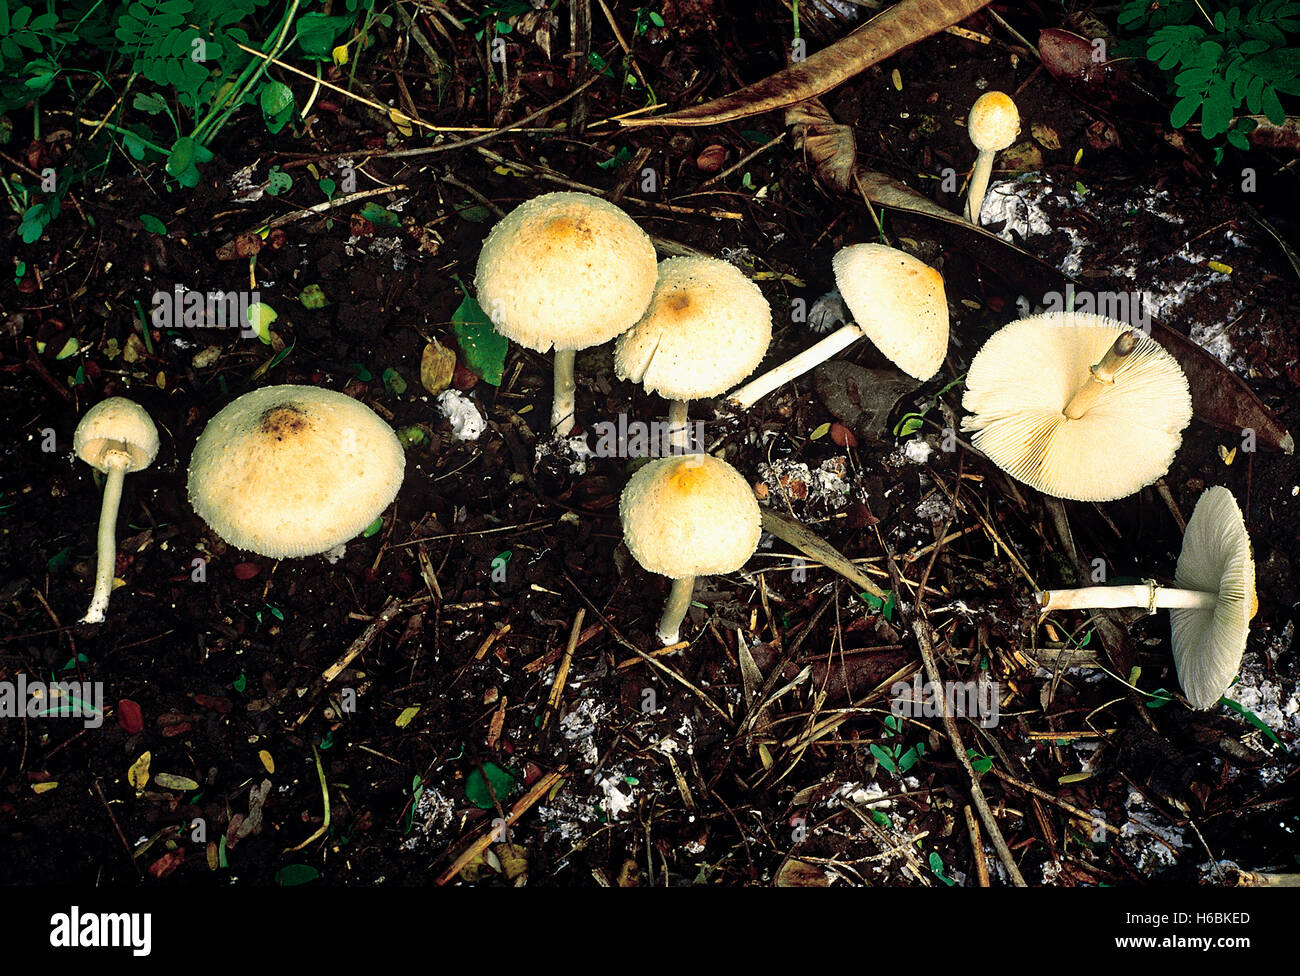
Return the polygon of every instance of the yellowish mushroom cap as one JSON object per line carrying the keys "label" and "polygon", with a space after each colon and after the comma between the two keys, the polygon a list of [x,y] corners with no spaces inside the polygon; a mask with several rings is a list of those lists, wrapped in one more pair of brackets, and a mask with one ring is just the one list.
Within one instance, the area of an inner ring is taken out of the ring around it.
{"label": "yellowish mushroom cap", "polygon": [[475,278],[479,302],[499,334],[536,351],[584,349],[610,340],[632,326],[645,310],[656,281],[656,252],[647,234],[620,208],[596,196],[573,192],[554,192],[534,198],[518,206],[492,228],[480,252]]}
{"label": "yellowish mushroom cap", "polygon": [[972,361],[962,406],[971,414],[962,420],[962,430],[974,431],[973,444],[1009,475],[1050,496],[1083,501],[1109,501],[1128,496],[1166,473],[1193,413],[1188,383],[1176,360],[1149,336],[1138,334],[1138,344],[1117,369],[1113,380],[1078,419],[1069,419],[1062,412],[1119,336],[1132,330],[1122,322],[1086,313],[1058,312],[1016,320],[993,334]]}
{"label": "yellowish mushroom cap", "polygon": [[946,354],[949,335],[949,316],[942,276],[938,271],[906,252],[879,244],[857,244],[842,249],[834,256],[832,264],[837,286],[857,325],[882,353],[905,372],[919,380],[928,380],[936,374]]}
{"label": "yellowish mushroom cap", "polygon": [[1009,96],[999,90],[982,94],[973,105],[968,118],[968,130],[972,142],[980,152],[998,152],[1011,146],[1019,133],[1020,121],[1017,107]]}
{"label": "yellowish mushroom cap", "polygon": [[1175,576],[1176,585],[1181,589],[1217,593],[1218,601],[1212,609],[1171,609],[1172,648],[1180,683],[1193,709],[1211,708],[1226,692],[1239,671],[1248,635],[1249,622],[1256,608],[1255,569],[1244,518],[1230,490],[1217,485],[1206,490],[1198,500],[1187,526]]}
{"label": "yellowish mushroom cap", "polygon": [[645,569],[674,579],[731,572],[741,567],[753,555],[761,534],[760,512],[751,487],[734,466],[704,453],[661,458],[645,465],[634,474],[620,496],[620,513],[625,541],[632,555]]}
{"label": "yellowish mushroom cap", "polygon": [[229,544],[274,558],[299,557],[325,551],[360,534],[393,501],[403,480],[405,456],[393,430],[369,408],[344,394],[309,386],[281,385],[259,389],[239,397],[213,417],[195,444],[188,475],[189,498],[196,512]]}
{"label": "yellowish mushroom cap", "polygon": [[79,458],[102,472],[106,471],[108,457],[114,453],[125,453],[129,459],[125,470],[129,473],[148,467],[156,457],[159,447],[159,437],[156,427],[146,411],[133,401],[120,397],[110,397],[90,408],[82,418],[74,432],[73,449]]}
{"label": "yellowish mushroom cap", "polygon": [[688,400],[720,395],[747,377],[758,366],[771,340],[771,308],[759,288],[731,263],[710,257],[673,257],[659,264],[657,284],[643,318],[618,338],[615,348],[615,371],[619,377],[643,384],[646,390],[674,400]]}

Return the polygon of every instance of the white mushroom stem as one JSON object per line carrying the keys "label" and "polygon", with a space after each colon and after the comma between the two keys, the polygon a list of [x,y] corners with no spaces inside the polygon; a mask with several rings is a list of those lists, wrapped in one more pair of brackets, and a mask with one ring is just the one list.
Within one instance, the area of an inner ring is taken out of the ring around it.
{"label": "white mushroom stem", "polygon": [[1143,608],[1153,613],[1157,609],[1214,609],[1218,603],[1218,593],[1158,587],[1152,580],[1139,584],[1039,591],[1038,600],[1043,613],[1053,610]]}
{"label": "white mushroom stem", "polygon": [[964,217],[969,223],[978,225],[983,200],[986,194],[992,172],[996,151],[979,151],[969,182]]}
{"label": "white mushroom stem", "polygon": [[679,642],[680,626],[691,601],[694,587],[695,576],[688,576],[674,580],[655,634],[665,647]]}
{"label": "white mushroom stem", "polygon": [[849,346],[865,334],[855,323],[850,323],[834,331],[804,351],[734,391],[728,396],[728,401],[742,409],[747,409],[764,396],[786,383],[809,371]]}
{"label": "white mushroom stem", "polygon": [[116,559],[115,525],[119,508],[124,477],[130,463],[130,457],[125,444],[118,443],[115,449],[110,449],[104,459],[106,477],[98,531],[97,573],[91,603],[81,623],[100,623],[104,621],[112,589]]}
{"label": "white mushroom stem", "polygon": [[551,422],[552,431],[561,436],[567,436],[574,426],[575,408],[575,385],[574,367],[576,350],[557,350],[554,354],[554,395]]}
{"label": "white mushroom stem", "polygon": [[688,401],[674,400],[670,402],[668,417],[669,445],[675,453],[686,453],[689,448],[687,432],[688,432]]}
{"label": "white mushroom stem", "polygon": [[1091,368],[1091,375],[1078,390],[1062,411],[1067,418],[1077,420],[1085,414],[1105,388],[1114,384],[1114,375],[1125,359],[1136,347],[1139,338],[1136,332],[1126,331],[1118,337],[1102,359]]}

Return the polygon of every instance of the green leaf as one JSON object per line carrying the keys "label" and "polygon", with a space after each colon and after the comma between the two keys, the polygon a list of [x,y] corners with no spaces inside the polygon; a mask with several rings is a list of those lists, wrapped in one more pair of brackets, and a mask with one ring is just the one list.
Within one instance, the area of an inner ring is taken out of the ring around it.
{"label": "green leaf", "polygon": [[137,110],[149,115],[156,115],[166,111],[166,102],[160,95],[149,93],[137,93],[133,100],[133,107]]}
{"label": "green leaf", "polygon": [[936,852],[931,852],[928,858],[929,867],[933,874],[948,886],[955,886],[955,882],[944,874],[944,866],[941,856]]}
{"label": "green leaf", "polygon": [[286,887],[303,885],[317,880],[320,876],[319,871],[310,865],[299,864],[287,865],[276,872],[274,879],[276,885]]}
{"label": "green leaf", "polygon": [[291,188],[293,183],[292,176],[279,168],[278,164],[271,167],[268,172],[266,189],[271,196],[278,196]]}
{"label": "green leaf", "polygon": [[370,222],[374,227],[392,230],[401,230],[401,224],[400,217],[376,203],[370,201],[360,210],[360,215]]}
{"label": "green leaf", "polygon": [[1281,746],[1282,742],[1273,730],[1253,712],[1234,700],[1224,696],[1220,698],[1220,704],[1225,705],[1242,716],[1250,724],[1261,731],[1275,744]]}
{"label": "green leaf", "polygon": [[369,525],[362,531],[361,536],[364,538],[369,538],[375,535],[382,529],[383,523],[382,516],[379,516]]}
{"label": "green leaf", "polygon": [[810,440],[815,441],[824,437],[830,432],[831,425],[828,421],[818,426],[810,435]]}
{"label": "green leaf", "polygon": [[[478,768],[471,771],[467,777],[465,790],[467,799],[482,809],[491,809],[495,806],[492,798],[493,792],[499,801],[504,801],[516,786],[520,778],[517,773],[500,767],[493,763],[488,762],[483,764],[481,772]],[[490,783],[492,792],[487,789]]]}
{"label": "green leaf", "polygon": [[209,162],[212,158],[212,153],[204,146],[189,137],[181,137],[172,145],[166,166],[167,172],[171,175],[183,186],[191,188],[198,184],[200,177],[198,165]]}
{"label": "green leaf", "polygon": [[389,393],[398,396],[402,395],[407,390],[407,384],[398,371],[392,367],[387,367],[382,374],[382,382]]}
{"label": "green leaf", "polygon": [[505,359],[509,342],[495,330],[486,314],[475,299],[467,295],[452,316],[452,326],[466,366],[474,374],[492,386],[501,386]]}
{"label": "green leaf", "polygon": [[322,288],[319,284],[313,283],[304,287],[300,293],[299,298],[300,302],[305,308],[314,310],[322,308],[328,303]]}
{"label": "green leaf", "polygon": [[898,769],[889,753],[878,744],[872,743],[869,747],[869,751],[875,757],[879,764],[891,772],[897,773]]}
{"label": "green leaf", "polygon": [[63,568],[67,561],[70,554],[70,547],[65,547],[47,560],[47,568],[50,573],[56,573]]}
{"label": "green leaf", "polygon": [[280,81],[268,81],[261,88],[259,101],[265,125],[271,134],[278,134],[291,119],[294,109],[294,98],[292,89]]}
{"label": "green leaf", "polygon": [[311,59],[332,62],[332,52],[337,37],[344,31],[352,27],[354,22],[353,17],[331,16],[315,12],[302,14],[297,23],[297,40],[302,51]]}
{"label": "green leaf", "polygon": [[139,215],[139,219],[142,226],[147,232],[162,236],[167,235],[167,230],[165,224],[158,218],[150,214],[143,213]]}
{"label": "green leaf", "polygon": [[1171,112],[1170,119],[1171,126],[1176,129],[1182,128],[1188,123],[1202,103],[1201,97],[1194,95],[1189,95],[1184,97],[1176,104]]}

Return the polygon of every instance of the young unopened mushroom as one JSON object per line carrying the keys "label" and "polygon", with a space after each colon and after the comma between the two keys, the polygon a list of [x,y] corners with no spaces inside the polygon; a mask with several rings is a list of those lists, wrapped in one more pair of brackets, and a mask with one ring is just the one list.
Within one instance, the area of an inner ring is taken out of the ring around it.
{"label": "young unopened mushroom", "polygon": [[983,202],[991,175],[995,154],[1010,147],[1019,133],[1020,123],[1017,107],[1010,96],[998,91],[984,93],[975,101],[968,118],[969,135],[978,152],[969,183],[964,215],[968,222],[978,225]]}
{"label": "young unopened mushroom", "polygon": [[670,577],[674,581],[655,634],[665,646],[678,642],[681,623],[691,600],[695,577],[734,571],[744,565],[756,549],[761,533],[760,511],[752,490],[742,475],[728,463],[703,453],[655,459],[633,474],[619,501],[625,543],[635,559],[646,570]]}
{"label": "young unopened mushroom", "polygon": [[615,348],[615,370],[618,377],[636,382],[670,400],[669,423],[673,448],[686,449],[687,401],[720,395],[750,374],[765,355],[771,336],[771,308],[759,288],[731,263],[708,257],[673,257],[660,263],[656,287],[644,316],[618,338]]}
{"label": "young unopened mushroom", "polygon": [[837,286],[855,321],[840,328],[796,356],[731,393],[727,399],[737,407],[748,408],[765,395],[824,362],[864,335],[887,357],[908,375],[925,382],[936,374],[946,354],[949,334],[949,314],[941,273],[904,251],[878,244],[856,244],[840,250],[832,261]]}
{"label": "young unopened mushroom", "polygon": [[554,349],[555,389],[550,427],[557,435],[567,435],[574,425],[574,360],[576,351],[605,343],[632,326],[645,311],[656,281],[656,253],[648,235],[619,207],[586,193],[556,192],[533,198],[514,209],[493,227],[480,251],[475,278],[479,303],[500,334],[540,353]]}
{"label": "young unopened mushroom", "polygon": [[188,494],[194,509],[222,539],[234,546],[274,558],[301,557],[329,550],[363,532],[392,502],[402,484],[405,462],[402,445],[390,427],[368,407],[341,393],[310,386],[282,385],[259,389],[237,398],[214,416],[195,444],[188,474]]}
{"label": "young unopened mushroom", "polygon": [[1249,623],[1257,609],[1254,562],[1242,514],[1230,490],[1218,486],[1207,489],[1200,497],[1187,526],[1175,574],[1176,588],[1158,587],[1153,580],[1134,585],[1090,587],[1039,592],[1039,602],[1043,611],[1062,609],[1142,607],[1153,613],[1159,608],[1170,609],[1173,654],[1180,683],[1193,709],[1207,709],[1219,701],[1237,675],[1247,639]]}
{"label": "young unopened mushroom", "polygon": [[106,475],[98,530],[96,579],[91,603],[81,623],[102,623],[111,595],[116,559],[115,526],[125,474],[147,468],[157,456],[159,439],[156,427],[144,409],[132,401],[121,397],[111,397],[95,405],[83,416],[74,433],[73,448],[79,458]]}
{"label": "young unopened mushroom", "polygon": [[1118,321],[1087,313],[1057,312],[1014,321],[993,334],[975,356],[967,376],[963,405],[971,415],[962,420],[962,430],[975,431],[972,444],[1011,476],[1050,496],[1082,501],[1111,501],[1128,496],[1161,477],[1168,469],[1192,414],[1188,383],[1176,360],[1151,338]]}

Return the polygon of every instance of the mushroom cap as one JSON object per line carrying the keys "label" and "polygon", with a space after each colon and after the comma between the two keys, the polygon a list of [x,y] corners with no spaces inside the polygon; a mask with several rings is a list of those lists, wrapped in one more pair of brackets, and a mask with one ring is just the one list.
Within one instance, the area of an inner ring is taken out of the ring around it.
{"label": "mushroom cap", "polygon": [[712,257],[671,257],[659,264],[657,283],[644,316],[629,330],[620,335],[615,345],[615,371],[619,377],[643,384],[646,390],[679,401],[720,395],[742,381],[758,366],[771,340],[771,309],[760,289],[732,264]]}
{"label": "mushroom cap", "polygon": [[949,332],[949,315],[942,276],[938,271],[906,252],[880,244],[858,244],[843,248],[834,256],[832,264],[837,286],[857,325],[882,353],[905,372],[922,382],[936,375],[947,351]]}
{"label": "mushroom cap", "polygon": [[1176,360],[1150,337],[1139,333],[1139,342],[1114,373],[1114,379],[1079,419],[1067,419],[1062,411],[1091,376],[1091,367],[1102,359],[1119,335],[1132,329],[1122,322],[1087,313],[1058,312],[1016,320],[994,333],[975,356],[967,376],[963,406],[971,415],[962,420],[962,430],[975,431],[972,444],[1011,476],[1050,496],[1083,501],[1110,501],[1128,496],[1165,475],[1193,413],[1188,383]]}
{"label": "mushroom cap", "polygon": [[997,152],[1010,147],[1019,133],[1020,121],[1018,110],[1012,98],[1001,91],[991,91],[980,96],[973,105],[968,118],[968,130],[972,142],[980,152]]}
{"label": "mushroom cap", "polygon": [[638,469],[621,494],[620,513],[626,545],[639,564],[649,571],[675,579],[735,571],[753,555],[761,534],[760,512],[753,491],[742,475],[732,465],[704,453],[659,458]]}
{"label": "mushroom cap", "polygon": [[1230,489],[1215,485],[1202,493],[1188,522],[1174,578],[1179,588],[1217,593],[1219,599],[1213,609],[1171,609],[1172,649],[1179,681],[1193,709],[1208,709],[1218,702],[1238,674],[1255,605],[1255,567],[1243,516]]}
{"label": "mushroom cap", "polygon": [[156,427],[147,412],[133,401],[120,397],[110,397],[90,408],[82,418],[74,432],[73,449],[79,458],[102,472],[107,470],[109,455],[122,452],[123,446],[129,459],[126,469],[128,473],[148,467],[156,457],[159,449],[159,437]]}
{"label": "mushroom cap", "polygon": [[519,205],[492,228],[481,249],[475,276],[479,302],[500,335],[537,351],[583,349],[606,342],[632,326],[644,312],[656,282],[656,252],[647,234],[620,208],[600,198],[585,193],[558,192],[541,195]]}
{"label": "mushroom cap", "polygon": [[196,512],[229,544],[274,558],[300,557],[327,550],[360,534],[394,499],[402,482],[405,463],[403,449],[391,428],[368,407],[341,393],[310,386],[278,385],[252,391],[231,402],[211,419],[195,445],[188,473],[189,499]]}

